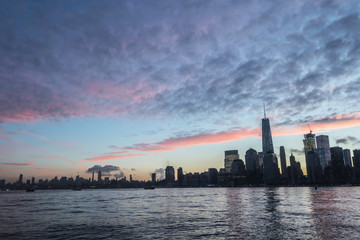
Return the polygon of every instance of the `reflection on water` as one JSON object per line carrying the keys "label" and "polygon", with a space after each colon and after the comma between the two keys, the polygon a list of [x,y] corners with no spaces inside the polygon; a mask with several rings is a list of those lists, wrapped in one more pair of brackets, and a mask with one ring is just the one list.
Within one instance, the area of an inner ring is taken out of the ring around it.
{"label": "reflection on water", "polygon": [[[338,188],[319,188],[319,190],[311,192],[312,212],[312,217],[318,237],[324,239],[335,239],[340,237],[344,239],[360,239],[360,222],[359,199],[359,192],[354,188],[347,188],[343,187],[340,192]],[[354,217],[349,218],[350,214]]]}
{"label": "reflection on water", "polygon": [[151,239],[155,238],[166,239],[230,239],[359,239],[360,233],[360,188],[356,187],[348,188],[320,188],[316,190],[306,187],[300,188],[216,188],[184,189],[157,189],[153,191],[147,191],[140,189],[127,190],[123,189],[107,190],[59,191],[38,191],[31,193],[16,191],[9,193],[0,192],[0,239],[92,239],[96,238],[111,239]]}

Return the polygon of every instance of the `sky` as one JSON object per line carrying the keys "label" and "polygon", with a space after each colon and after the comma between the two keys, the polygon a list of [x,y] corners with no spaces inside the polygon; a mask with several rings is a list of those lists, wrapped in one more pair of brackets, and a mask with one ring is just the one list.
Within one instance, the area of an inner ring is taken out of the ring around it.
{"label": "sky", "polygon": [[70,176],[90,177],[92,171],[103,169],[103,175],[129,178],[130,173],[135,180],[149,180],[151,172],[157,172],[160,179],[166,166],[182,167],[185,173],[224,167],[224,150],[238,149],[242,160],[249,147],[261,152],[261,121],[265,102],[267,116],[271,123],[275,153],[279,152],[279,146],[285,146],[287,159],[292,152],[305,170],[302,138],[310,129],[317,135],[329,135],[330,145],[353,149],[360,148],[360,112],[358,99],[360,84],[360,1],[352,1],[299,1],[186,0],[76,1],[29,1],[5,0],[0,2],[0,108],[0,178],[15,182],[21,172],[25,179]]}

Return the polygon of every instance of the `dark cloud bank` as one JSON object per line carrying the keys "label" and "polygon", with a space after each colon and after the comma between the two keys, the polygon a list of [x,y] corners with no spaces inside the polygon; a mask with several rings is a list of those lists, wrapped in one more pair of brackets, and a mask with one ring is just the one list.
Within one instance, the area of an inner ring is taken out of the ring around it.
{"label": "dark cloud bank", "polygon": [[358,103],[360,39],[359,1],[176,1],[121,1],[117,2],[89,1],[84,4],[65,1],[43,4],[35,2],[7,1],[0,3],[0,56],[7,56],[0,59],[0,121],[29,121],[41,119],[56,119],[85,116],[176,116],[184,118],[191,116],[204,119],[217,118],[238,119],[241,113],[258,117],[264,100],[273,114],[287,121],[294,121],[306,118],[313,119],[332,114],[343,114],[358,111]]}

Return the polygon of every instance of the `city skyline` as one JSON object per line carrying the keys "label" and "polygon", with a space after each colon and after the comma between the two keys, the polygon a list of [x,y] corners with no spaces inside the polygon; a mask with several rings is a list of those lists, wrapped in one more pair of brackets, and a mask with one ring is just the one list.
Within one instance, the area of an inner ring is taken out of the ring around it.
{"label": "city skyline", "polygon": [[0,6],[0,53],[3,57],[0,61],[0,179],[16,180],[21,172],[27,178],[50,178],[54,176],[81,176],[91,178],[90,168],[107,165],[115,168],[113,174],[131,176],[138,180],[151,180],[151,174],[169,166],[180,167],[189,172],[201,172],[210,168],[223,168],[224,151],[236,149],[244,162],[246,151],[251,148],[262,152],[261,134],[263,103],[266,103],[267,118],[271,120],[271,131],[274,152],[280,161],[280,145],[285,147],[287,167],[292,152],[306,173],[306,163],[303,148],[303,135],[309,133],[309,126],[315,135],[327,135],[331,146],[339,146],[352,151],[360,148],[360,115],[356,92],[360,82],[360,61],[358,57],[360,46],[359,13],[360,5],[359,1],[298,1],[180,1],[103,1],[54,2],[40,1],[1,1]]}

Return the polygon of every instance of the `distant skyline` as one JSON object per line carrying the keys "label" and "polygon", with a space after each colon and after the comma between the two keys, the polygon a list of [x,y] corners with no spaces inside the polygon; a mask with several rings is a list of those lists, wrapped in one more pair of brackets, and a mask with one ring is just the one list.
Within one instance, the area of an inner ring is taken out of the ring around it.
{"label": "distant skyline", "polygon": [[22,173],[25,179],[67,176],[90,178],[91,174],[87,169],[108,165],[114,166],[111,175],[132,175],[135,180],[151,180],[151,172],[157,172],[169,165],[183,168],[184,172],[204,171],[210,168],[223,168],[225,150],[238,150],[241,160],[249,148],[262,151],[261,120],[263,116],[263,103],[266,103],[266,113],[270,121],[275,155],[279,155],[280,145],[285,147],[287,166],[291,151],[305,170],[305,161],[303,151],[303,135],[309,132],[308,124],[315,135],[328,135],[331,147],[338,146],[352,150],[360,147],[360,112],[358,102],[358,90],[360,86],[360,1],[354,1],[153,1],[0,1],[0,70],[0,178],[12,182]]}

